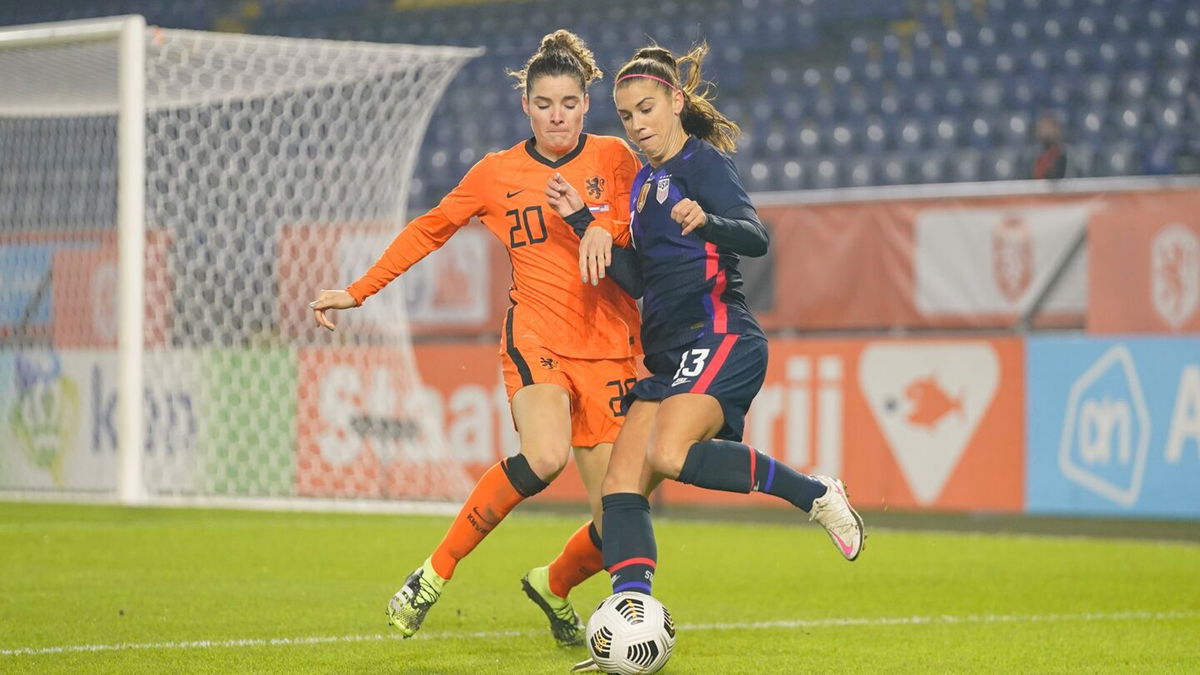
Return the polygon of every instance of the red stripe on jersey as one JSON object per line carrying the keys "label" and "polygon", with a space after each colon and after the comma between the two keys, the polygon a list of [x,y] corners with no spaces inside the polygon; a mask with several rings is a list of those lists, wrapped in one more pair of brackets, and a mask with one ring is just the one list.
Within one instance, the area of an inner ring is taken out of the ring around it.
{"label": "red stripe on jersey", "polygon": [[719,268],[719,254],[716,244],[706,243],[707,258],[706,263],[706,279],[714,279],[714,286],[710,296],[713,314],[713,332],[718,334],[727,332],[727,306],[721,299],[727,284],[726,274],[724,270]]}
{"label": "red stripe on jersey", "polygon": [[702,373],[700,377],[690,391],[690,393],[705,393],[708,387],[724,363],[728,355],[739,336],[730,334],[725,336],[718,348],[716,353]]}

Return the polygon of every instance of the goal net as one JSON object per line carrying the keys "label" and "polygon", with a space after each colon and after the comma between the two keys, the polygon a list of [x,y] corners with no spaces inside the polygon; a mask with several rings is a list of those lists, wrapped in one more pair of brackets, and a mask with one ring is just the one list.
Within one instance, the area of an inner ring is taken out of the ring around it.
{"label": "goal net", "polygon": [[0,492],[159,502],[256,497],[450,500],[469,488],[470,479],[446,447],[440,421],[423,414],[422,389],[411,347],[403,293],[390,289],[359,310],[341,313],[335,334],[315,327],[306,304],[320,288],[341,288],[366,270],[402,225],[409,179],[431,111],[454,75],[478,50],[219,34],[145,27],[139,16],[0,30],[0,432]]}

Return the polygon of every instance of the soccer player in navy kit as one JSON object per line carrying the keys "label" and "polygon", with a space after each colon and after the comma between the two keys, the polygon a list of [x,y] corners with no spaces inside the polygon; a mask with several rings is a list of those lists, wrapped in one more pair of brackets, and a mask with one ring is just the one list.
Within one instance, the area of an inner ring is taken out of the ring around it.
{"label": "soccer player in navy kit", "polygon": [[[850,505],[841,482],[835,478],[804,475],[740,442],[746,410],[764,382],[768,344],[740,289],[739,255],[760,256],[768,250],[768,235],[745,192],[729,157],[740,129],[716,110],[701,90],[700,64],[707,50],[703,44],[678,61],[666,48],[641,48],[616,76],[614,98],[626,132],[649,159],[632,183],[631,198],[633,240],[643,278],[642,335],[648,377],[639,381],[625,398],[627,414],[613,451],[603,485],[603,556],[614,590],[650,593],[656,565],[656,550],[647,496],[665,478],[716,490],[745,493],[758,490],[787,500],[822,524],[845,559],[856,560],[864,541],[862,520]],[[550,189],[570,193],[574,187],[552,180]],[[680,65],[690,66],[682,79]]]}

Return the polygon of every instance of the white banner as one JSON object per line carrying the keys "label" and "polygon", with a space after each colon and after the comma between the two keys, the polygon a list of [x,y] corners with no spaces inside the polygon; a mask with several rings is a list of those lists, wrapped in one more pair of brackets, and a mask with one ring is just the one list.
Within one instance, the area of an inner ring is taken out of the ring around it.
{"label": "white banner", "polygon": [[[1007,316],[1019,313],[1033,302],[1063,261],[1072,244],[1085,227],[1091,206],[1084,204],[1027,208],[1009,208],[933,209],[922,212],[916,217],[913,259],[917,310],[926,316],[963,315]],[[1046,312],[1081,313],[1087,307],[1086,253],[1084,249],[1069,266],[1042,308]]]}
{"label": "white banner", "polygon": [[[11,489],[112,490],[116,488],[117,460],[116,409],[117,357],[115,350],[41,350],[0,353],[0,487]],[[191,350],[146,353],[146,387],[143,401],[146,423],[145,470],[156,489],[192,491],[197,473],[197,445],[201,422],[198,381],[196,371],[198,352]]]}

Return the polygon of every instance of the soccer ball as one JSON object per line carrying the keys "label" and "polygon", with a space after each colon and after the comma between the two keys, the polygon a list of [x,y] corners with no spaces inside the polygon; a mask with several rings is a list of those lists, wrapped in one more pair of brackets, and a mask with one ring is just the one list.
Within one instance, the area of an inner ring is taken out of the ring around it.
{"label": "soccer ball", "polygon": [[673,619],[665,606],[652,596],[633,592],[620,592],[603,600],[588,621],[586,633],[588,649],[593,660],[602,672],[618,675],[634,675],[654,673],[663,668],[670,657],[675,645],[675,629]]}

